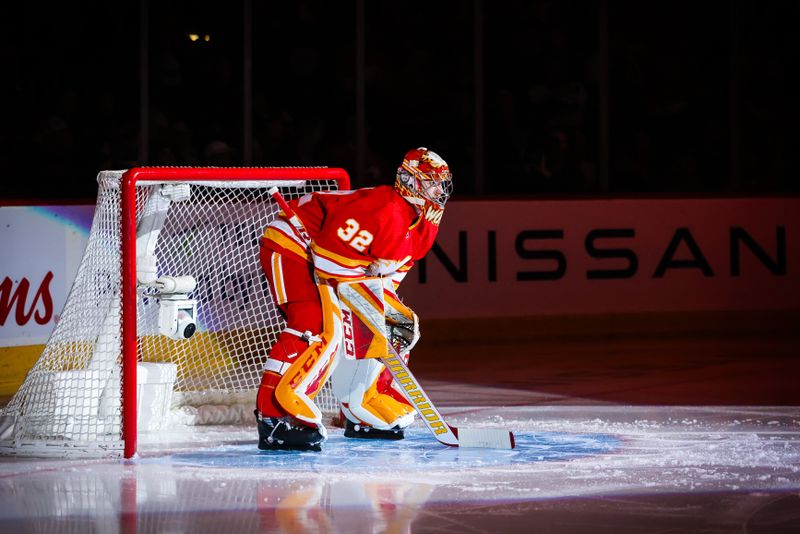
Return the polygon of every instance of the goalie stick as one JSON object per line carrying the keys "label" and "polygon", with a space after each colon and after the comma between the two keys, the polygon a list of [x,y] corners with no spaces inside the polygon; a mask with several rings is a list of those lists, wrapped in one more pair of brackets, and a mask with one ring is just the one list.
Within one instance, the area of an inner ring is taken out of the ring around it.
{"label": "goalie stick", "polygon": [[[458,428],[449,425],[440,414],[413,374],[404,360],[397,352],[391,343],[387,343],[389,355],[380,359],[391,374],[395,382],[400,388],[404,395],[419,414],[424,423],[438,441],[449,446],[481,448],[513,449],[515,445],[514,434],[508,430],[484,428],[480,429]],[[285,200],[277,187],[269,189],[269,194],[273,197],[306,244],[310,245],[310,237],[298,216]]]}

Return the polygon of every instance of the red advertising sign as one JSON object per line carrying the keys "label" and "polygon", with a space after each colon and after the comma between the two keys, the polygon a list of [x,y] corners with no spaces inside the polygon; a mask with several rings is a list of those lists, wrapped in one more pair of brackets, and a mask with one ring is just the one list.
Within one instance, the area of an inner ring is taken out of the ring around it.
{"label": "red advertising sign", "polygon": [[650,199],[505,201],[465,201],[448,204],[435,248],[406,278],[399,292],[421,317],[438,318],[647,312],[652,311],[779,309],[800,308],[800,198],[756,199]]}

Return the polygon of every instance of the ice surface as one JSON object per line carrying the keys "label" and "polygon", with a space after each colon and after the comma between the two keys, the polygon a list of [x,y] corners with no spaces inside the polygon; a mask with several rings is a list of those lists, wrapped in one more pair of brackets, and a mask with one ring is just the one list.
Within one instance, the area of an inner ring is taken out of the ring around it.
{"label": "ice surface", "polygon": [[65,525],[115,532],[127,528],[125,522],[135,517],[140,530],[208,531],[213,522],[202,521],[203,512],[225,513],[231,532],[255,530],[287,531],[294,520],[312,531],[370,532],[426,521],[425,510],[479,503],[508,511],[509,503],[545,503],[557,499],[647,499],[673,494],[685,499],[705,494],[784,495],[800,492],[800,409],[796,407],[650,407],[609,405],[575,406],[449,406],[441,411],[454,426],[509,428],[516,433],[516,450],[456,449],[440,445],[418,422],[401,442],[344,439],[340,429],[333,429],[322,453],[258,452],[254,427],[174,427],[159,436],[143,436],[138,457],[130,461],[57,460],[0,458],[0,527],[38,527],[34,530],[56,531]]}

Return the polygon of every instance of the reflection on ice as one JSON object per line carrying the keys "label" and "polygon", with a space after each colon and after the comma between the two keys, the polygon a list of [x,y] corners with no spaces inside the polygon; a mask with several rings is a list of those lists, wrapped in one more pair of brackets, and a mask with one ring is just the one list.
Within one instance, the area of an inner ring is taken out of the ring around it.
{"label": "reflection on ice", "polygon": [[0,506],[0,525],[13,526],[13,531],[150,532],[174,531],[195,532],[215,531],[228,533],[264,530],[286,532],[405,532],[435,487],[421,481],[379,480],[370,477],[333,479],[308,473],[290,478],[274,476],[267,471],[229,471],[221,468],[207,471],[161,463],[141,464],[132,462],[128,465],[110,464],[76,465],[65,473],[46,470],[26,476],[13,477],[0,480],[0,493],[4,497]]}
{"label": "reflection on ice", "polygon": [[335,429],[321,453],[261,452],[255,448],[255,431],[251,427],[217,430],[194,427],[183,433],[173,428],[172,441],[144,444],[140,457],[131,461],[0,459],[0,531],[203,532],[214,531],[226,534],[251,531],[304,532],[404,532],[442,506],[470,503],[501,509],[509,503],[547,503],[577,497],[605,498],[623,495],[628,499],[649,499],[656,495],[681,495],[687,499],[713,492],[759,495],[800,490],[800,414],[796,408],[557,406],[466,410],[449,415],[454,425],[497,425],[515,430],[518,447],[510,451],[444,448],[421,428],[414,427],[403,442],[347,440]]}

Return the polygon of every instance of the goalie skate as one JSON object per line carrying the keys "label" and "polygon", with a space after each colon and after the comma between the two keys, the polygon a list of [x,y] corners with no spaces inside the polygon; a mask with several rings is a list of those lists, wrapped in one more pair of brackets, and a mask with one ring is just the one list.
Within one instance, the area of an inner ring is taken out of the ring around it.
{"label": "goalie skate", "polygon": [[290,417],[276,418],[262,416],[255,410],[259,436],[258,449],[263,450],[321,451],[321,443],[328,437],[324,427],[313,428],[295,421]]}
{"label": "goalie skate", "polygon": [[404,439],[404,430],[398,426],[396,426],[388,430],[383,430],[368,426],[354,423],[348,419],[346,420],[345,437],[352,438],[368,439],[399,440]]}

